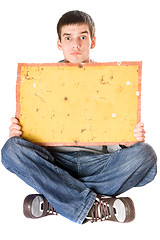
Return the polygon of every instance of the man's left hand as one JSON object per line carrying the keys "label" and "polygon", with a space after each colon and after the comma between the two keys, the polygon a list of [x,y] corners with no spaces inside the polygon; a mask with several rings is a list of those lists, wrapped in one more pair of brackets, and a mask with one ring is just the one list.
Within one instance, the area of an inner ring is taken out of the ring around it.
{"label": "man's left hand", "polygon": [[140,142],[145,142],[145,135],[146,131],[144,129],[144,124],[145,123],[141,122],[137,124],[136,125],[134,129],[134,137],[136,137],[137,141]]}
{"label": "man's left hand", "polygon": [[[138,142],[145,142],[145,135],[146,131],[144,129],[144,123],[143,122],[139,122],[138,125],[137,123],[134,129],[134,136]],[[127,147],[131,146],[132,144],[129,143],[127,144],[122,143],[122,145],[125,145]]]}

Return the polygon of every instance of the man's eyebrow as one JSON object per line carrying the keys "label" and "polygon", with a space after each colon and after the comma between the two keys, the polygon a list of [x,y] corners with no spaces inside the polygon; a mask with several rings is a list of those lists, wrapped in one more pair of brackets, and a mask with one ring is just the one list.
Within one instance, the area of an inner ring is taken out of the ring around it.
{"label": "man's eyebrow", "polygon": [[64,33],[63,36],[67,36],[71,35],[71,33]]}
{"label": "man's eyebrow", "polygon": [[[73,34],[70,33],[65,33],[61,36],[69,36]],[[86,30],[87,31],[83,31],[79,33],[82,34],[86,34],[84,33],[88,34],[90,33]]]}
{"label": "man's eyebrow", "polygon": [[89,34],[89,32],[88,31],[85,31],[81,32],[81,34],[85,34],[85,33]]}

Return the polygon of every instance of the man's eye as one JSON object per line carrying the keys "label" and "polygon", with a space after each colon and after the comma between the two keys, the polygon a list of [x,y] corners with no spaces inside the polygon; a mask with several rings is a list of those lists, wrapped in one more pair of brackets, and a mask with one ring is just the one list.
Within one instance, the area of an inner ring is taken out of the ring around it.
{"label": "man's eye", "polygon": [[64,38],[67,40],[68,40],[72,39],[69,37]]}
{"label": "man's eye", "polygon": [[87,38],[85,36],[81,36],[82,41],[83,40]]}

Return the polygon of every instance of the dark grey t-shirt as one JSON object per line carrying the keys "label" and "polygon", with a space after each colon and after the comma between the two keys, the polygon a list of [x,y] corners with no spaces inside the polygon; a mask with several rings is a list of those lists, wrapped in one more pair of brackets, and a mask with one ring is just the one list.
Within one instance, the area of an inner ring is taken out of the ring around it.
{"label": "dark grey t-shirt", "polygon": [[122,148],[120,145],[109,145],[107,146],[50,146],[44,147],[50,152],[54,151],[59,152],[68,152],[79,151],[83,151],[92,152],[97,154],[110,153],[114,152]]}

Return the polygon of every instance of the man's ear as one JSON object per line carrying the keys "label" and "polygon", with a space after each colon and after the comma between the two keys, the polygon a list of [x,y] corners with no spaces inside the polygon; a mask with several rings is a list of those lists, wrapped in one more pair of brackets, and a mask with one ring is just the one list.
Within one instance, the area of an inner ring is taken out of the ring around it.
{"label": "man's ear", "polygon": [[96,45],[96,37],[94,36],[92,40],[90,49],[93,49]]}
{"label": "man's ear", "polygon": [[57,46],[59,50],[62,50],[62,47],[60,39],[58,38],[57,42]]}

